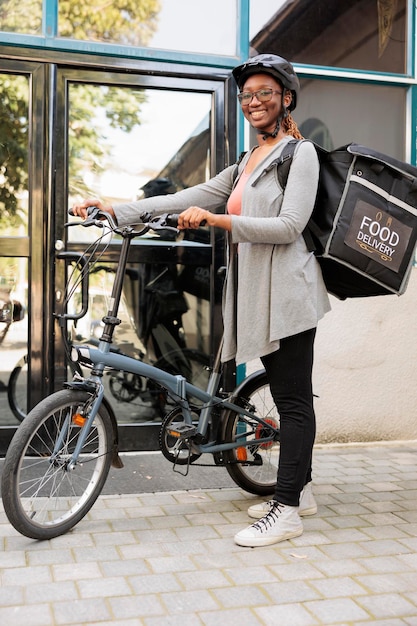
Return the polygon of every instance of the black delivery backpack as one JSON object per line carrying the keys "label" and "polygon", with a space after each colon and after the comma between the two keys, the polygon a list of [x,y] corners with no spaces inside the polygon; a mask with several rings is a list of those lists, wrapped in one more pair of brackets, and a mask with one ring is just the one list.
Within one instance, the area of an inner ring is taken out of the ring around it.
{"label": "black delivery backpack", "polygon": [[[417,168],[361,145],[353,143],[328,152],[314,143],[320,162],[320,177],[317,197],[312,216],[303,234],[309,249],[314,251],[321,266],[325,283],[329,292],[341,299],[392,294],[401,295],[405,291],[413,263],[417,237]],[[291,140],[285,147],[281,156],[276,162],[280,184],[284,188],[297,140]]]}

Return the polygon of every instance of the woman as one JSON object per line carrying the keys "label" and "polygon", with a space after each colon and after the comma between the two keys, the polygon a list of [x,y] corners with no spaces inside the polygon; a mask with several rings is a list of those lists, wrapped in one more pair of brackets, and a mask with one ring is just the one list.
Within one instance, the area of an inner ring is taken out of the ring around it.
{"label": "woman", "polygon": [[[308,251],[302,235],[313,209],[318,184],[319,166],[315,148],[310,142],[300,142],[295,152],[284,193],[279,185],[275,166],[267,167],[277,158],[288,141],[301,136],[291,114],[297,103],[299,82],[291,63],[271,53],[253,57],[232,71],[240,92],[238,96],[244,116],[257,132],[258,145],[246,154],[238,168],[231,165],[207,182],[171,195],[108,207],[94,198],[72,208],[75,214],[85,217],[87,207],[94,205],[111,213],[120,225],[139,223],[144,213],[179,212],[179,229],[197,229],[202,222],[228,231],[231,252],[223,304],[224,330],[223,362],[236,358],[237,365],[260,357],[266,370],[272,394],[280,415],[280,455],[274,499],[267,503],[250,507],[249,516],[261,518],[234,537],[238,545],[254,547],[273,544],[303,534],[301,515],[316,513],[316,506],[311,490],[311,465],[315,431],[312,386],[313,345],[318,321],[331,308],[319,265],[313,253]],[[211,212],[227,203],[226,214],[218,214]]]}

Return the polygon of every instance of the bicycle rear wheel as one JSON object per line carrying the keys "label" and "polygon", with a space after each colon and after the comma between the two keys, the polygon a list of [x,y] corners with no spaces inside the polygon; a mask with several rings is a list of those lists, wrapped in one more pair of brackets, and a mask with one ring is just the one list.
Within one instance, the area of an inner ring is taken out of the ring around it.
{"label": "bicycle rear wheel", "polygon": [[[227,471],[236,484],[245,490],[256,495],[265,496],[273,494],[276,486],[280,446],[279,441],[272,441],[264,443],[259,443],[260,439],[268,435],[267,428],[255,421],[231,411],[226,417],[223,436],[225,442],[235,442],[237,436],[246,444],[248,440],[250,444],[230,450],[224,452]],[[243,387],[238,403],[253,409],[255,415],[261,418],[275,428],[279,428],[279,415],[271,395],[268,381],[264,372]]]}
{"label": "bicycle rear wheel", "polygon": [[114,436],[111,419],[105,407],[101,405],[74,469],[68,469],[68,464],[82,430],[83,417],[88,413],[91,396],[85,391],[64,390],[53,394],[39,403],[28,415],[16,432],[6,454],[1,483],[4,508],[10,522],[18,532],[28,537],[41,540],[49,539],[65,533],[81,520],[91,508],[102,490],[110,468]]}

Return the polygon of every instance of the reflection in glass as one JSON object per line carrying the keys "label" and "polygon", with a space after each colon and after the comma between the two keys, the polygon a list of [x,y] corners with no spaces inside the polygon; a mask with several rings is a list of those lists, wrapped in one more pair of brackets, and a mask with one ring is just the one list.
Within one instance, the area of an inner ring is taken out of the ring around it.
{"label": "reflection in glass", "polygon": [[[407,0],[332,0],[311,0],[303,2],[295,2],[290,5],[279,3],[271,13],[269,21],[260,26],[258,32],[251,37],[251,45],[259,52],[273,52],[287,58],[293,62],[308,64],[350,68],[393,73],[406,73],[407,27]],[[255,3],[251,3],[253,12]]]}
{"label": "reflection in glass", "polygon": [[[148,194],[172,192],[205,181],[209,175],[210,120],[211,94],[149,89],[112,87],[72,83],[69,88],[69,120],[68,124],[69,164],[69,202],[89,196],[103,198],[113,203],[130,201],[144,196],[144,186],[148,185]],[[169,179],[169,185],[150,190],[151,181],[162,178]],[[73,228],[69,235],[77,239],[88,236],[88,231],[74,233]]]}
{"label": "reflection in glass", "polygon": [[9,236],[26,236],[28,231],[28,130],[29,124],[28,115],[29,86],[27,77],[6,74],[0,74],[0,237]]}
{"label": "reflection in glass", "polygon": [[[28,329],[27,301],[27,272],[28,264],[27,259],[17,258],[4,258],[0,259],[0,426],[18,424],[18,416],[13,414],[13,410],[16,405],[26,408],[26,385],[27,381],[26,370],[26,364],[23,359],[27,353]],[[22,376],[16,369],[20,367],[23,371]]]}
{"label": "reflection in glass", "polygon": [[58,26],[59,36],[88,41],[119,43],[123,45],[138,46],[146,46],[152,34],[157,27],[158,19],[158,14],[160,10],[160,0],[147,0],[139,2],[135,0],[112,0],[112,2],[104,3],[100,0],[91,0],[87,3],[81,3],[77,0],[59,0]]}
{"label": "reflection in glass", "polygon": [[[181,374],[197,386],[205,387],[207,383],[209,359],[207,346],[209,311],[209,301],[200,298],[202,292],[193,284],[183,280],[184,266],[172,263],[131,263],[127,269],[119,312],[120,324],[117,328],[112,349],[175,374]],[[169,399],[161,389],[140,376],[117,371],[107,371],[104,377],[106,396],[111,403],[120,422],[127,423],[160,420],[169,409]],[[88,313],[70,329],[69,336],[74,344],[84,343],[96,345],[102,334],[104,326],[102,319],[108,312],[112,286],[116,265],[100,263],[91,271],[89,284]],[[78,312],[81,308],[81,292],[77,289],[69,302],[67,311]],[[78,278],[76,270],[71,276],[68,292],[72,293]],[[208,266],[205,273],[209,275]]]}
{"label": "reflection in glass", "polygon": [[[28,130],[29,126],[28,115],[29,87],[27,77],[8,74],[0,74],[0,425],[17,425],[17,419],[10,408],[9,399],[12,388],[11,381],[15,380],[16,367],[20,360],[27,353],[28,325],[27,305],[28,301],[28,260],[23,258],[2,256],[2,243],[6,243],[10,255],[10,237],[26,237],[28,233]],[[20,403],[26,404],[26,376],[22,376],[14,388]]]}
{"label": "reflection in glass", "polygon": [[213,0],[209,3],[201,0],[115,0],[104,4],[101,0],[91,0],[87,3],[81,3],[77,0],[60,0],[59,5],[58,28],[59,36],[79,40],[112,43],[129,46],[147,47],[181,51],[234,56],[236,52],[237,22],[237,0]]}
{"label": "reflection in glass", "polygon": [[0,4],[0,31],[25,34],[42,34],[42,8],[43,4],[42,0],[3,0]]}
{"label": "reflection in glass", "polygon": [[[302,79],[300,97],[293,115],[304,136],[312,139],[327,149],[335,148],[351,142],[362,144],[401,160],[405,160],[405,130],[406,90],[397,87],[330,81]],[[358,106],[360,111],[372,111],[372,116],[358,114]],[[392,123],[393,110],[395,111],[396,123]]]}
{"label": "reflection in glass", "polygon": [[[206,94],[152,89],[109,87],[74,83],[69,86],[69,116],[68,127],[69,163],[69,205],[78,197],[98,197],[113,204],[151,196],[169,194],[206,180],[210,174],[210,126],[211,94]],[[202,229],[197,238],[193,233],[184,235],[180,248],[186,252],[177,262],[162,262],[159,257],[159,248],[173,246],[172,233],[156,236],[149,233],[143,246],[155,246],[154,262],[141,262],[140,240],[136,239],[132,256],[136,261],[131,263],[126,274],[121,311],[122,324],[116,329],[115,344],[118,350],[173,372],[183,374],[197,385],[205,386],[208,376],[210,328],[210,267],[206,260],[200,262],[198,248],[210,243],[209,229]],[[165,413],[168,400],[163,393],[139,377],[112,371],[105,376],[106,394],[121,422],[134,422],[160,419]],[[88,314],[76,323],[75,341],[97,341],[103,329],[102,318],[107,312],[107,305],[115,268],[100,261],[101,270],[91,275]],[[71,241],[94,240],[103,233],[93,228],[74,227],[68,230]],[[75,310],[79,310],[79,303],[74,302]]]}

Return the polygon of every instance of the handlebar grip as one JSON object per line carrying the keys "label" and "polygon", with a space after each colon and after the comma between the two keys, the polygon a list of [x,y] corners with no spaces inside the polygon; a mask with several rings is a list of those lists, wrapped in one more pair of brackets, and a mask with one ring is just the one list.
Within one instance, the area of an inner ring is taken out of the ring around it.
{"label": "handlebar grip", "polygon": [[[166,222],[168,226],[171,226],[176,228],[178,225],[178,221],[179,215],[177,214],[168,214],[166,217]],[[205,219],[200,223],[200,227],[204,227],[207,223]]]}
{"label": "handlebar grip", "polygon": [[178,224],[178,220],[179,216],[178,214],[168,214],[166,217],[166,222],[167,226],[174,227],[172,228],[177,228]]}
{"label": "handlebar grip", "polygon": [[[96,211],[100,210],[94,205],[93,206],[89,206],[87,209],[87,215],[89,215],[95,211]],[[72,207],[71,206],[68,210],[68,213],[70,216],[74,216],[75,215]]]}

